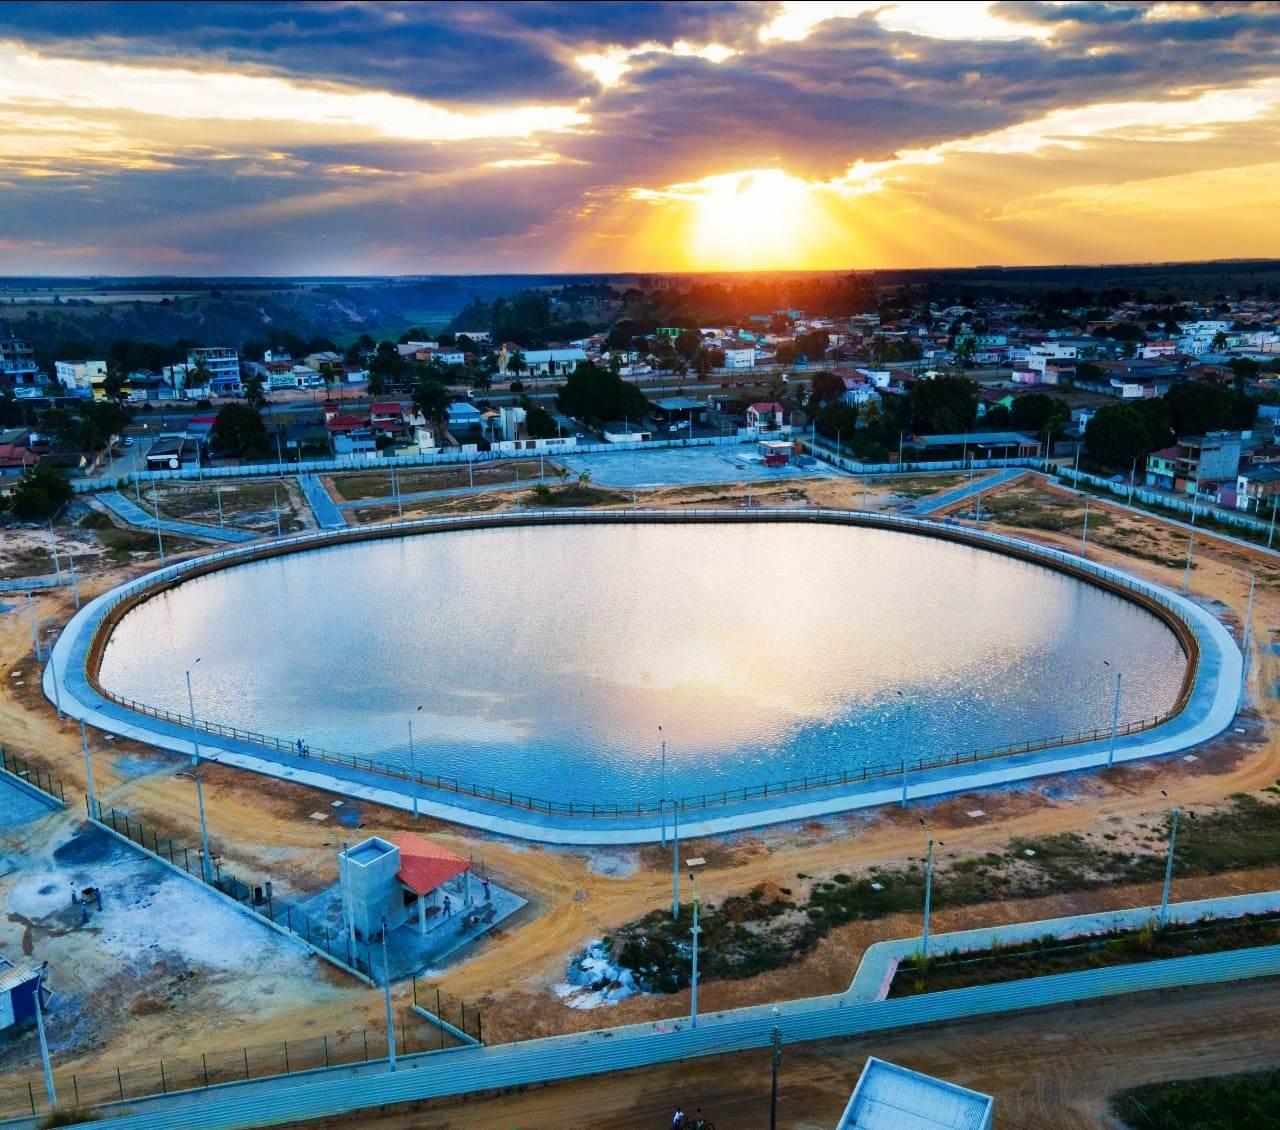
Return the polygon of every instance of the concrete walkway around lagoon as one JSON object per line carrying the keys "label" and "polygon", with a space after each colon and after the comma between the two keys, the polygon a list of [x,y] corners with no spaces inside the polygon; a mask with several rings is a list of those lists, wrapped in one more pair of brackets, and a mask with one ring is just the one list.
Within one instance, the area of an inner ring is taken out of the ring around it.
{"label": "concrete walkway around lagoon", "polygon": [[227,526],[219,527],[156,517],[118,492],[106,491],[95,496],[107,509],[127,523],[135,527],[154,531],[157,526],[164,532],[222,542],[241,543],[252,541],[258,536],[251,532]]}
{"label": "concrete walkway around lagoon", "polygon": [[[355,798],[407,810],[417,792],[420,811],[433,817],[497,834],[562,845],[622,845],[658,842],[663,831],[651,814],[631,817],[552,814],[459,791],[410,781],[351,765],[298,756],[286,742],[284,749],[201,730],[200,751],[207,758]],[[681,811],[680,832],[685,838],[717,835],[765,825],[814,819],[863,808],[1012,785],[1038,777],[1103,767],[1110,759],[1110,741],[1102,740],[915,770],[900,776],[853,779],[826,787],[786,792]],[[1236,717],[1244,660],[1228,630],[1205,607],[1158,586],[1141,584],[1182,618],[1196,637],[1201,655],[1187,704],[1177,716],[1153,729],[1119,737],[1113,753],[1116,764],[1184,751],[1219,735]],[[187,755],[193,748],[190,727],[122,707],[99,694],[87,680],[86,663],[94,633],[121,593],[146,582],[147,578],[93,599],[76,615],[59,637],[42,678],[45,694],[71,716],[103,730]],[[487,516],[488,525],[552,524],[567,521],[711,521],[716,520],[847,521],[904,531],[947,528],[926,520],[842,511],[671,512],[669,511],[529,511]],[[991,532],[964,531],[966,535],[998,551],[1001,546],[1024,546],[1045,562],[1079,563],[1102,576],[1133,584],[1126,573]],[[382,528],[385,533],[474,528],[480,518],[429,518]],[[321,533],[282,540],[299,549],[332,543]],[[205,558],[168,567],[151,577],[178,578]],[[232,563],[242,554],[228,550],[216,556]]]}
{"label": "concrete walkway around lagoon", "polygon": [[299,485],[311,508],[318,524],[322,530],[344,529],[347,525],[346,518],[330,495],[322,482],[315,475],[299,474],[298,479]]}

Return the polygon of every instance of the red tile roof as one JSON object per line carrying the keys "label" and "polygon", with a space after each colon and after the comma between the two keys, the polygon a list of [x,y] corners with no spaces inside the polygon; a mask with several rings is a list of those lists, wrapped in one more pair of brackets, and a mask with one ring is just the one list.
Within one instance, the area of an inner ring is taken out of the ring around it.
{"label": "red tile roof", "polygon": [[401,863],[397,878],[417,894],[425,894],[439,887],[448,880],[468,870],[471,865],[468,860],[432,843],[413,833],[403,832],[392,836],[391,840],[400,849]]}

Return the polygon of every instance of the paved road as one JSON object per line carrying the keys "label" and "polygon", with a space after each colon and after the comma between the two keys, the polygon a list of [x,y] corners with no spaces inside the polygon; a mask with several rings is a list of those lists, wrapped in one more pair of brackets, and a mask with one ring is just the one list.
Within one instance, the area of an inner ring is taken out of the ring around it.
{"label": "paved road", "polygon": [[991,476],[974,480],[963,485],[919,501],[912,507],[908,508],[908,512],[920,515],[935,513],[969,498],[1006,484],[1028,473],[1028,469],[1024,467],[1005,468]]}
{"label": "paved road", "polygon": [[230,527],[216,527],[195,523],[162,518],[158,520],[151,514],[118,492],[107,491],[97,495],[98,500],[117,516],[131,525],[141,528],[154,530],[157,524],[162,531],[187,536],[191,536],[214,541],[240,543],[254,540],[256,535],[250,532]]}
{"label": "paved road", "polygon": [[324,486],[315,475],[298,475],[298,481],[301,489],[308,502],[321,529],[339,529],[348,525],[345,517]]}

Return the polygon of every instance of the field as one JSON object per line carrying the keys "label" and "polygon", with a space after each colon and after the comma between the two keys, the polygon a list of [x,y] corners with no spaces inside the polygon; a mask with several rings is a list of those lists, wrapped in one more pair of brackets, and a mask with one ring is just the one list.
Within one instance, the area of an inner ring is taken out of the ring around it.
{"label": "field", "polygon": [[[1198,537],[1192,590],[1238,631],[1252,573],[1259,579],[1249,705],[1237,726],[1190,761],[1161,761],[940,801],[779,827],[683,845],[708,861],[698,881],[708,907],[775,901],[749,892],[788,889],[782,900],[831,908],[819,937],[744,976],[708,980],[699,996],[705,1011],[844,989],[869,943],[919,933],[919,912],[911,877],[919,874],[925,845],[919,816],[946,845],[940,863],[937,932],[1151,903],[1159,898],[1159,858],[1170,802],[1198,813],[1175,884],[1175,900],[1280,887],[1280,835],[1271,819],[1280,764],[1274,734],[1280,661],[1267,626],[1280,623],[1280,573],[1272,559],[1206,535]],[[1276,1062],[1277,989],[1257,984],[1072,1009],[1069,1030],[1054,1019],[1027,1017],[786,1051],[784,1126],[834,1123],[868,1049],[997,1093],[1011,1126],[1098,1127],[1114,1088],[1179,1076]],[[517,843],[424,819],[415,828],[455,851],[472,854],[531,904],[485,942],[436,973],[448,993],[481,1006],[492,1041],[686,1014],[688,989],[636,995],[602,1011],[567,1009],[555,992],[570,960],[590,942],[638,923],[669,899],[671,855],[662,848],[567,850]],[[168,998],[163,1013],[130,1010],[147,992],[138,980],[84,967],[85,991],[110,984],[117,1006],[89,1041],[78,1039],[69,1016],[51,1016],[62,1066],[94,1073],[114,1064],[151,1065],[157,1056],[275,1042],[379,1021],[380,995],[343,978],[280,979],[249,968],[218,992]],[[432,1125],[543,1125],[580,1120],[585,1109],[602,1125],[635,1126],[653,1120],[673,1094],[713,1096],[720,1126],[759,1126],[760,1062],[733,1057],[451,1108]],[[205,801],[216,849],[238,873],[269,876],[284,889],[305,892],[333,883],[336,827],[310,819],[332,799],[307,787],[213,767],[206,778]],[[60,774],[74,793],[83,785],[78,727],[57,720],[32,680],[8,677],[30,669],[30,629],[24,617],[0,617],[0,723],[8,746]],[[190,782],[173,775],[174,762],[125,741],[92,736],[100,790],[106,799],[191,838],[196,823]],[[1180,587],[1186,536],[1161,521],[1091,505],[1089,554],[1158,582]],[[992,526],[1066,548],[1078,548],[1077,497],[1034,480],[1023,480],[984,501],[1016,500]],[[765,505],[857,505],[862,483],[829,477],[754,485],[753,501]],[[661,505],[744,504],[743,487],[722,483],[670,486],[643,492],[642,501]],[[81,962],[56,920],[29,916],[31,950],[58,967]],[[351,817],[369,833],[413,827],[410,816],[360,801]],[[877,908],[841,893],[873,875],[895,875],[894,898]],[[59,590],[37,596],[38,616],[63,620],[71,611],[69,595]],[[870,484],[872,506],[898,506],[909,492],[890,481]],[[98,592],[135,570],[103,566],[82,588]],[[515,505],[514,491],[483,495],[484,504]],[[1034,866],[1012,859],[1028,843],[1039,845]],[[38,828],[26,841],[37,846],[50,833]],[[1227,1008],[1232,1025],[1209,1022]],[[396,993],[398,1013],[408,1002],[403,986]]]}
{"label": "field", "polygon": [[[294,478],[226,482],[216,486],[212,483],[163,485],[158,489],[156,502],[162,517],[219,526],[219,506],[223,522],[227,524],[265,534],[275,532],[278,513],[282,533],[290,533],[314,527],[315,523]],[[151,497],[143,494],[140,505],[154,514]]]}

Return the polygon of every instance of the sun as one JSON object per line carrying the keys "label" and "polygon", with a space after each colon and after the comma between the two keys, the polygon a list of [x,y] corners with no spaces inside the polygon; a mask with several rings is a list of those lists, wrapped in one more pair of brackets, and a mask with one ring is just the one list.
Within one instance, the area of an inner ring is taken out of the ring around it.
{"label": "sun", "polygon": [[708,177],[688,187],[687,199],[693,204],[687,251],[689,261],[705,268],[743,269],[785,267],[807,262],[819,248],[823,226],[822,208],[807,183],[780,170],[750,170]]}

